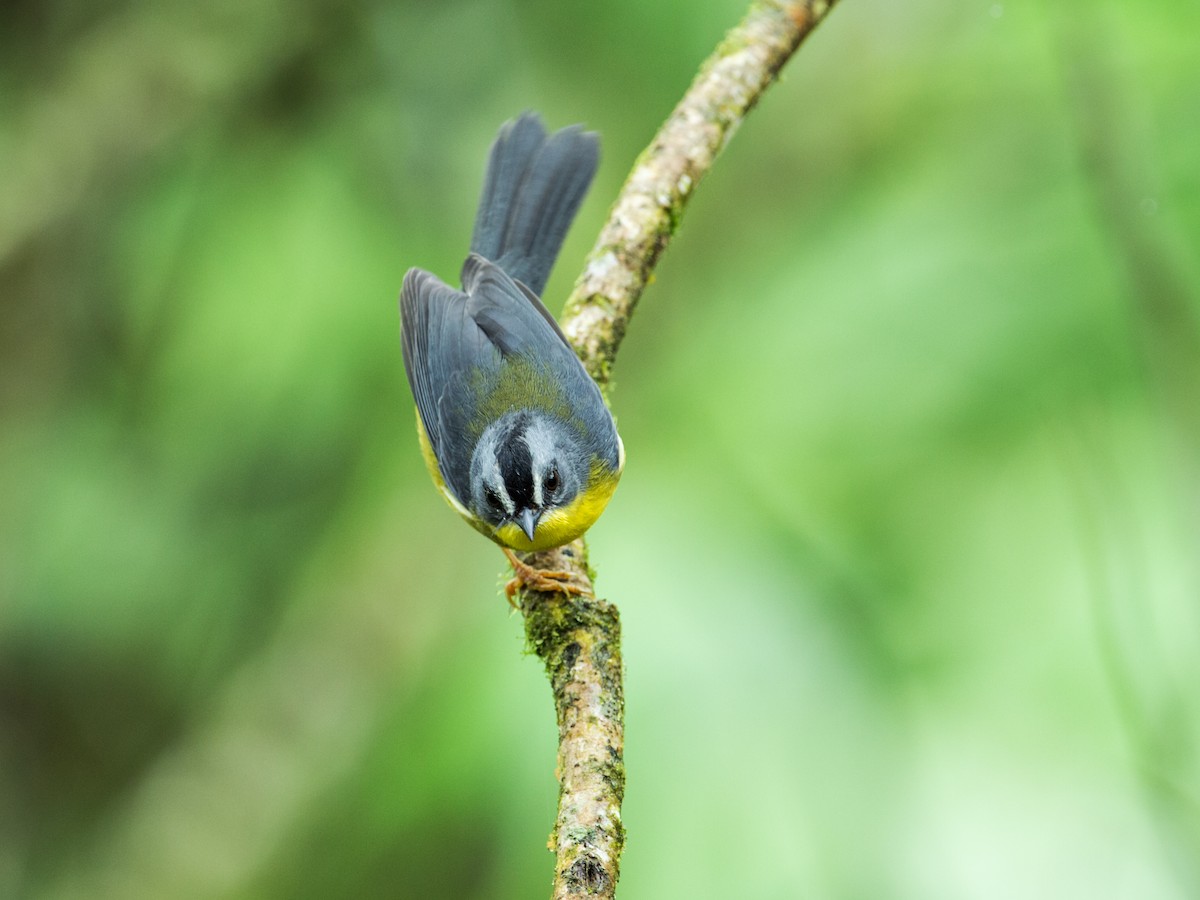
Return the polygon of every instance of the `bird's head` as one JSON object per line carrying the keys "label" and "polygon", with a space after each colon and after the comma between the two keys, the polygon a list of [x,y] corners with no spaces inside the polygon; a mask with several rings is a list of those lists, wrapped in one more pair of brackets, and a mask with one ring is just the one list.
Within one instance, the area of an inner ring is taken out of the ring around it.
{"label": "bird's head", "polygon": [[[577,429],[553,414],[540,410],[516,410],[508,412],[492,423],[483,431],[474,451],[470,471],[472,513],[488,525],[498,543],[520,550],[539,550],[565,543],[560,538],[572,523],[567,520],[588,483],[593,463]],[[577,531],[586,530],[590,521]]]}

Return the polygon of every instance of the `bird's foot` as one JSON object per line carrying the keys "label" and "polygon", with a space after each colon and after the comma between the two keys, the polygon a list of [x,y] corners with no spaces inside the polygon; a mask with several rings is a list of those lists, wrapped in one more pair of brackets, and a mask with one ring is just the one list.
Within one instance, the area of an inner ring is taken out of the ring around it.
{"label": "bird's foot", "polygon": [[531,566],[519,559],[510,548],[502,548],[514,571],[514,577],[505,585],[505,593],[509,603],[514,609],[518,608],[513,598],[517,592],[524,588],[545,593],[559,592],[571,596],[594,596],[586,584],[581,584],[581,579],[574,573],[567,571],[544,570]]}

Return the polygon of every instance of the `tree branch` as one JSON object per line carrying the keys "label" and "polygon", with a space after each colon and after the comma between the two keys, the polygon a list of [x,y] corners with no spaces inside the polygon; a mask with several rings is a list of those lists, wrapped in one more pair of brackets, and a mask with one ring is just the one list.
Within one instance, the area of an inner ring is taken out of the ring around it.
{"label": "tree branch", "polygon": [[759,0],[703,65],[688,91],[635,164],[620,193],[566,305],[561,325],[591,374],[604,389],[607,385],[612,364],[628,323],[653,270],[680,221],[686,203],[736,129],[804,39],[834,6],[836,0],[801,0],[765,2]]}
{"label": "tree branch", "polygon": [[[638,301],[694,190],[740,123],[803,40],[834,6],[836,0],[758,0],[702,66],[692,85],[636,163],[620,193],[566,305],[561,325],[590,373],[606,390],[615,356]],[[619,616],[616,606],[602,599],[527,592],[521,597],[528,645],[545,662],[554,697],[559,731],[557,775],[560,783],[559,811],[549,845],[557,854],[553,898],[614,897],[625,834],[620,815],[625,783],[623,755],[623,690]],[[583,540],[533,556],[529,561],[540,568],[571,571],[580,583],[592,586]]]}

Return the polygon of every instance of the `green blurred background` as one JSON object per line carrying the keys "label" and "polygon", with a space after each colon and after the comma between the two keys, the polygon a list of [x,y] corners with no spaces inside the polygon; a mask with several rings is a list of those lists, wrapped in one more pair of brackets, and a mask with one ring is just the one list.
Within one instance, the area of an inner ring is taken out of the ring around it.
{"label": "green blurred background", "polygon": [[[635,318],[617,367],[613,400],[630,458],[621,489],[590,539],[601,591],[622,607],[627,675],[627,845],[622,898],[1184,898],[1200,896],[1200,462],[1200,239],[1200,10],[1193,2],[842,2],[794,60],[702,185]],[[17,0],[0,8],[0,898],[528,898],[548,895],[556,733],[547,685],[500,593],[502,557],[443,506],[421,464],[398,344],[397,289],[412,264],[454,277],[466,247],[488,144],[501,121],[534,107],[555,127],[582,120],[604,136],[603,166],[546,295],[559,307],[628,168],[743,6],[741,2],[429,2]]]}

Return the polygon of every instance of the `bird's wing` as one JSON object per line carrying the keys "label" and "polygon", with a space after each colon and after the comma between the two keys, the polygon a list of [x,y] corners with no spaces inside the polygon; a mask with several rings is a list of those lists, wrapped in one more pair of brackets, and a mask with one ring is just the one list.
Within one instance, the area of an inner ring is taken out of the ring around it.
{"label": "bird's wing", "polygon": [[[551,353],[557,356],[564,347],[574,358],[574,353],[556,320],[532,290],[523,283],[514,279],[500,266],[473,252],[464,263],[462,273],[464,287],[469,296],[470,314],[497,347],[507,356],[533,353],[539,355]],[[552,334],[562,346],[545,344]]]}
{"label": "bird's wing", "polygon": [[448,286],[431,273],[415,268],[406,272],[401,293],[401,333],[404,363],[419,415],[447,486],[459,502],[466,506],[470,498],[469,475],[471,456],[478,435],[471,432],[477,403],[468,382],[477,372],[485,378],[500,366],[500,352],[469,314],[468,295]]}

